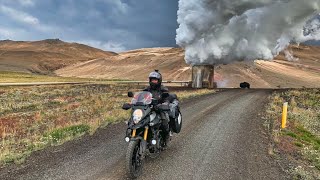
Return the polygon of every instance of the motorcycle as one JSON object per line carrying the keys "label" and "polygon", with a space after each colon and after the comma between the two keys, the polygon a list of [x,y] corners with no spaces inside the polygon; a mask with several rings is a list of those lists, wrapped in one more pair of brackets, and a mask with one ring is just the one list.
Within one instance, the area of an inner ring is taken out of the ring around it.
{"label": "motorcycle", "polygon": [[[160,113],[163,112],[170,112],[170,106],[167,104],[159,104],[158,100],[154,99],[150,92],[145,91],[134,94],[132,92],[128,92],[128,97],[133,97],[131,104],[125,103],[122,108],[126,110],[132,109],[132,114],[130,119],[128,122],[128,127],[126,133],[125,141],[129,143],[126,154],[126,167],[128,174],[131,178],[135,178],[139,177],[142,173],[143,166],[146,156],[153,158],[157,157],[163,149],[167,146],[165,139],[166,134],[162,127],[162,121]],[[175,133],[179,133],[181,129],[182,123],[182,118],[179,108],[178,110],[178,116],[173,120],[169,124]],[[166,98],[170,96],[168,93],[163,93],[161,98]]]}

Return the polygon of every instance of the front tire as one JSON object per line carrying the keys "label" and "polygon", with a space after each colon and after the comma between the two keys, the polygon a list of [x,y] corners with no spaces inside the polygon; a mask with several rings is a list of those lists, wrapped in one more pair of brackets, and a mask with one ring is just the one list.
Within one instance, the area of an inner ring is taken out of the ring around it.
{"label": "front tire", "polygon": [[140,148],[140,141],[136,140],[137,141],[131,141],[129,144],[126,155],[126,165],[128,173],[128,175],[132,178],[136,178],[140,176],[142,172],[143,164],[143,159],[142,155],[139,154]]}

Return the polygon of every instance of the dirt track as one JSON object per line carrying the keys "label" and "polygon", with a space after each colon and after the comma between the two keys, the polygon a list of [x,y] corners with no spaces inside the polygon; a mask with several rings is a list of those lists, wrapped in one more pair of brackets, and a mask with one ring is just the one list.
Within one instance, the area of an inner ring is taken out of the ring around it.
{"label": "dirt track", "polygon": [[[269,140],[263,125],[264,121],[261,113],[271,90],[247,90],[235,89],[233,90],[226,90],[212,95],[208,95],[187,101],[182,104],[183,122],[183,128],[181,133],[174,136],[168,149],[156,159],[147,159],[145,164],[144,173],[140,179],[286,179],[285,174],[277,164],[268,154],[268,146]],[[127,145],[124,141],[125,123],[120,123],[98,131],[95,135],[71,142],[59,147],[54,147],[33,154],[24,165],[8,167],[0,170],[0,179],[97,179],[126,179],[124,160]]]}

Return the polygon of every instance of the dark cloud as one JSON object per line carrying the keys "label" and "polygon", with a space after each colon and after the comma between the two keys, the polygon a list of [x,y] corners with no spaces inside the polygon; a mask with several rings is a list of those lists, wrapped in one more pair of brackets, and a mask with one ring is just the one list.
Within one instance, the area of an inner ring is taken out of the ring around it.
{"label": "dark cloud", "polygon": [[115,50],[115,51],[147,47],[175,46],[175,34],[177,26],[176,17],[177,19],[178,0],[141,0],[137,1],[129,0],[61,0],[48,0],[44,1],[40,0],[0,0],[0,35],[0,39],[27,40],[36,40],[48,38],[59,38],[63,40],[80,42],[108,50]]}

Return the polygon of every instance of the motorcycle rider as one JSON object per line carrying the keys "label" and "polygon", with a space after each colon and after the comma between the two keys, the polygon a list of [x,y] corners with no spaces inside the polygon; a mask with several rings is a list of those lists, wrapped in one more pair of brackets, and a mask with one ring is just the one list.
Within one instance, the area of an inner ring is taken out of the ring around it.
{"label": "motorcycle rider", "polygon": [[[158,70],[155,70],[149,74],[149,86],[143,91],[147,91],[151,93],[153,97],[159,101],[159,104],[166,104],[170,105],[170,99],[169,97],[164,99],[162,96],[163,93],[169,93],[169,92],[168,88],[162,85],[162,76]],[[165,132],[165,140],[166,144],[167,144],[171,135],[171,133],[169,123],[170,117],[169,119],[169,114],[166,112],[160,112],[160,117],[161,115],[163,129]]]}

